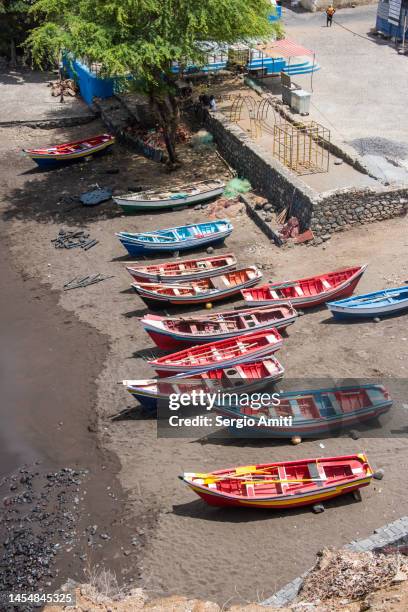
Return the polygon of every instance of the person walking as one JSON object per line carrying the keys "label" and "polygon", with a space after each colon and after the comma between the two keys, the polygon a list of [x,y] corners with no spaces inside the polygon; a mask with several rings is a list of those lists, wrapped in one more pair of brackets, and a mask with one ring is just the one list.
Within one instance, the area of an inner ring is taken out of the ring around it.
{"label": "person walking", "polygon": [[332,4],[331,4],[327,7],[326,11],[327,23],[327,27],[332,26],[332,22],[334,14],[335,14],[336,10]]}

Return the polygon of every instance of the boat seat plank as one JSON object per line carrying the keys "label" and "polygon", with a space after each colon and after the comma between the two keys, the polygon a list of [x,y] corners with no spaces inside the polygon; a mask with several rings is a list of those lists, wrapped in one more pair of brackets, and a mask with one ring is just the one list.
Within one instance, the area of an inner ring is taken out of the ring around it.
{"label": "boat seat plank", "polygon": [[321,279],[322,284],[325,289],[332,289],[332,285],[325,279]]}
{"label": "boat seat plank", "polygon": [[309,463],[308,466],[309,473],[311,478],[315,481],[315,485],[320,488],[324,486],[324,481],[325,479],[319,469],[316,463]]}
{"label": "boat seat plank", "polygon": [[255,487],[253,483],[249,484],[246,484],[245,487],[246,491],[246,495],[249,497],[255,497]]}
{"label": "boat seat plank", "polygon": [[299,286],[295,286],[295,291],[297,295],[301,297],[302,296],[304,296],[304,293],[301,287]]}
{"label": "boat seat plank", "polygon": [[[278,468],[278,472],[279,480],[283,481],[287,479],[287,476],[286,471],[284,466],[279,466]],[[289,485],[287,482],[283,482],[279,483],[281,488],[282,494],[285,495],[288,489]]]}
{"label": "boat seat plank", "polygon": [[297,400],[291,400],[293,399],[289,400],[289,401],[292,411],[294,417],[303,418],[303,416],[302,414]]}
{"label": "boat seat plank", "polygon": [[329,393],[328,396],[334,410],[337,415],[341,415],[343,414],[343,410],[334,393]]}
{"label": "boat seat plank", "polygon": [[211,279],[212,284],[215,289],[221,290],[225,290],[227,286],[227,284],[226,280],[224,276],[216,276]]}

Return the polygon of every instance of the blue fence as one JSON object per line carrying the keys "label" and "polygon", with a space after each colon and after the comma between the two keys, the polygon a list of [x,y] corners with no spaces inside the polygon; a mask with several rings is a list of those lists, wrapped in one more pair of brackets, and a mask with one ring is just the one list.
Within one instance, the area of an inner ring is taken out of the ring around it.
{"label": "blue fence", "polygon": [[115,79],[111,78],[100,78],[96,72],[91,70],[85,65],[76,60],[69,60],[66,56],[63,60],[63,65],[69,76],[77,82],[82,97],[88,105],[91,105],[94,97],[106,98],[113,96],[115,89]]}

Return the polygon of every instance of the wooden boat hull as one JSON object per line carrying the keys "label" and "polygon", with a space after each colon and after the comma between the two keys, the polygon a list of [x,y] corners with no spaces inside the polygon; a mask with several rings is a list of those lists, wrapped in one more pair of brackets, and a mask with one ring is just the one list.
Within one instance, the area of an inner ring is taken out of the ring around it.
{"label": "wooden boat hull", "polygon": [[[281,462],[273,465],[278,469],[283,467],[287,471],[297,464],[320,465],[316,469],[320,471],[322,467],[327,470],[331,462],[340,466],[350,466],[348,477],[334,479],[326,484],[323,478],[310,485],[310,491],[305,487],[299,487],[299,491],[293,491],[286,495],[281,484],[281,492],[270,494],[248,494],[223,492],[200,483],[200,479],[206,481],[206,477],[222,478],[222,474],[228,470],[221,470],[207,474],[186,473],[179,477],[182,481],[209,505],[220,507],[236,507],[274,509],[278,510],[294,508],[322,503],[329,500],[360,489],[370,484],[373,472],[364,454],[341,457],[323,458],[289,462]],[[264,465],[257,466],[247,466],[259,469],[269,467]],[[285,480],[276,480],[275,488],[278,488],[280,481],[284,484]],[[243,468],[235,468],[238,473]],[[250,485],[250,481],[244,484]]]}
{"label": "wooden boat hull", "polygon": [[[295,308],[309,308],[318,306],[332,300],[336,300],[350,296],[353,292],[365,271],[366,266],[361,266],[355,274],[347,280],[342,283],[338,286],[331,289],[328,289],[315,295],[292,297],[269,297],[265,299],[262,298],[258,299],[254,295],[247,291],[243,290],[242,295],[248,306],[252,304],[256,307],[266,305],[281,304],[285,302],[290,302]],[[278,290],[286,287],[291,283],[270,283],[269,288],[273,290]],[[294,284],[299,281],[293,281]]]}
{"label": "wooden boat hull", "polygon": [[[171,198],[158,200],[146,199],[147,200],[140,199],[136,200],[128,197],[133,194],[128,194],[121,196],[115,196],[113,199],[116,204],[127,214],[131,214],[136,212],[150,210],[150,211],[166,209],[172,209],[183,206],[187,206],[211,200],[221,195],[224,191],[225,185],[222,181],[218,181],[219,185],[210,190],[191,195],[187,195],[176,198],[178,199]],[[180,191],[184,190],[181,186]]]}
{"label": "wooden boat hull", "polygon": [[[229,221],[225,220],[203,225],[212,226],[215,228],[199,235],[199,233],[192,237],[162,241],[157,241],[162,238],[158,232],[149,232],[146,234],[153,238],[153,241],[145,241],[137,238],[138,234],[131,235],[120,233],[115,234],[119,240],[131,256],[148,255],[155,253],[181,251],[189,250],[202,247],[211,244],[223,243],[225,239],[233,232],[233,226]],[[173,231],[181,228],[169,228]],[[162,233],[169,230],[163,230]]]}
{"label": "wooden boat hull", "polygon": [[[215,408],[218,413],[228,417],[244,419],[244,425],[238,429],[233,426],[229,427],[230,432],[237,436],[244,437],[290,438],[294,436],[299,436],[303,438],[312,438],[327,435],[333,435],[336,431],[345,430],[364,422],[378,418],[389,411],[393,402],[385,388],[381,385],[372,385],[368,384],[357,387],[340,387],[333,389],[328,388],[311,391],[307,390],[296,392],[280,393],[280,399],[281,403],[287,400],[292,404],[315,395],[318,399],[324,394],[332,395],[336,392],[345,393],[351,393],[361,390],[365,392],[369,400],[366,404],[354,410],[340,414],[324,405],[319,417],[313,418],[307,418],[302,415],[294,416],[291,425],[286,425],[279,410],[265,410],[265,415],[258,412],[255,416],[251,411],[241,407],[216,404]],[[267,418],[276,421],[274,424],[269,424]],[[265,416],[265,422],[260,421],[261,416]],[[255,420],[256,424],[252,425],[249,419]]]}
{"label": "wooden boat hull", "polygon": [[207,278],[219,274],[230,271],[235,269],[237,261],[233,253],[229,253],[219,256],[204,257],[193,260],[181,260],[176,263],[170,262],[148,266],[128,265],[126,268],[131,276],[137,281],[150,282],[165,282],[172,283],[185,282]]}
{"label": "wooden boat hull", "polygon": [[[183,295],[181,293],[185,287],[185,283],[181,283],[174,285],[161,285],[164,287],[169,287],[170,292],[174,290],[175,295],[162,293],[156,290],[157,285],[145,283],[139,285],[134,283],[132,286],[135,291],[147,305],[151,305],[155,307],[159,304],[174,305],[191,305],[224,300],[239,294],[242,289],[256,285],[262,277],[262,273],[254,267],[244,269],[222,275],[215,275],[209,279],[204,279],[210,287],[207,289],[202,289],[196,292],[193,284],[193,290]],[[215,286],[211,286],[213,281],[241,274],[247,277],[247,279],[237,284],[225,283],[222,289]]]}
{"label": "wooden boat hull", "polygon": [[[39,153],[32,149],[25,149],[24,153],[29,157],[41,168],[50,168],[69,163],[79,161],[84,158],[103,153],[111,146],[115,143],[115,138],[110,135],[102,135],[107,137],[105,140],[96,145],[82,150],[64,154],[48,153],[47,152]],[[86,141],[77,141],[81,143]],[[74,145],[79,143],[71,143]],[[67,143],[67,147],[70,143]]]}
{"label": "wooden boat hull", "polygon": [[[158,347],[164,350],[172,350],[210,342],[215,342],[230,338],[246,335],[255,331],[261,331],[272,327],[276,329],[283,330],[294,323],[297,317],[297,313],[291,306],[287,304],[271,310],[280,310],[284,307],[288,309],[288,316],[267,321],[254,327],[244,328],[236,328],[231,330],[217,333],[209,331],[202,335],[193,332],[189,333],[172,330],[163,327],[163,323],[170,317],[162,317],[149,314],[142,318],[141,321],[146,331]],[[218,321],[222,321],[224,316],[227,320],[232,316],[238,316],[237,311],[218,312]],[[214,315],[210,315],[207,321],[217,321]],[[248,311],[242,311],[240,314],[247,312],[256,312],[253,310]],[[206,317],[196,317],[198,319],[206,319]]]}
{"label": "wooden boat hull", "polygon": [[[141,405],[145,410],[152,414],[157,413],[158,406],[166,406],[172,393],[177,391],[177,385],[186,380],[185,387],[178,390],[185,395],[193,389],[214,392],[218,390],[222,392],[235,392],[238,387],[240,392],[253,392],[281,379],[284,375],[284,368],[276,358],[269,356],[267,360],[263,362],[264,374],[258,377],[247,374],[247,378],[239,378],[239,371],[227,369],[225,371],[230,378],[229,382],[212,378],[194,376],[190,373],[178,375],[172,378],[155,379],[157,387],[152,389],[152,385],[140,384],[146,381],[123,381],[128,391]],[[255,363],[244,364],[244,371],[246,366],[259,365]],[[270,364],[266,367],[266,361]],[[236,386],[239,379],[239,387]]]}
{"label": "wooden boat hull", "polygon": [[372,318],[380,316],[390,316],[403,313],[408,310],[408,287],[404,286],[399,288],[381,291],[369,294],[361,295],[346,299],[328,303],[327,306],[334,318],[341,320]]}
{"label": "wooden boat hull", "polygon": [[154,360],[148,361],[160,376],[169,376],[179,373],[192,373],[214,369],[227,368],[241,364],[260,360],[280,349],[283,343],[282,338],[276,329],[270,329],[241,338],[224,340],[220,342],[204,344]]}

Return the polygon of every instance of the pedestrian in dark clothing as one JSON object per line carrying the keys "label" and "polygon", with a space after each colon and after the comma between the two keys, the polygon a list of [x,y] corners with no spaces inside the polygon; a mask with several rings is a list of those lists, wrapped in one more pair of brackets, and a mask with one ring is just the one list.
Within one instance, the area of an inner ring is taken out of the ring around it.
{"label": "pedestrian in dark clothing", "polygon": [[336,10],[333,5],[330,4],[326,10],[327,23],[327,27],[331,27],[334,14],[335,14]]}

